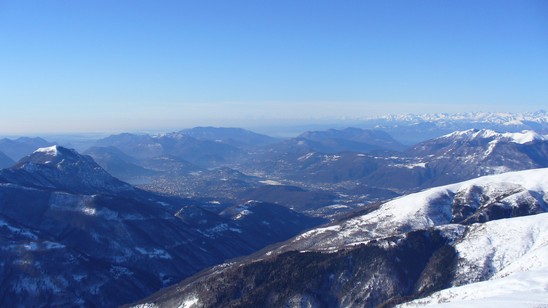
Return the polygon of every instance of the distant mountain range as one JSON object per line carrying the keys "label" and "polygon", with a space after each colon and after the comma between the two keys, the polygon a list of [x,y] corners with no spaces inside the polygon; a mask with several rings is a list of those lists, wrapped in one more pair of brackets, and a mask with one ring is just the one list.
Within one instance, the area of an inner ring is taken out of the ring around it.
{"label": "distant mountain range", "polygon": [[509,127],[519,125],[540,125],[532,128],[539,128],[545,125],[548,125],[548,113],[545,109],[533,112],[519,113],[491,112],[476,112],[454,113],[415,114],[391,115],[381,117],[378,119],[383,119],[387,121],[415,123],[426,122],[436,122],[441,123],[462,122],[500,124]]}
{"label": "distant mountain range", "polygon": [[[548,181],[548,169],[537,169],[490,176],[427,190],[388,202],[368,213],[309,231],[252,256],[214,267],[144,300],[151,307],[167,307],[191,305],[198,307],[229,306],[356,306],[367,307],[390,306],[433,294],[423,302],[450,301],[461,290],[436,292],[443,289],[488,280],[494,286],[508,275],[514,279],[529,272],[532,281],[546,281],[548,242],[547,205]],[[518,293],[518,298],[525,302],[546,298],[548,291],[537,288],[538,293],[533,299]],[[508,287],[521,291],[519,283],[514,283]]]}
{"label": "distant mountain range", "polygon": [[546,134],[548,131],[548,112],[544,110],[533,112],[519,113],[483,112],[453,113],[424,114],[418,115],[414,114],[396,115],[392,115],[376,118],[364,119],[360,121],[356,121],[354,125],[365,128],[374,128],[386,131],[397,140],[406,144],[412,144],[456,131],[472,129],[490,129],[503,132],[518,132],[524,130],[532,130]]}
{"label": "distant mountain range", "polygon": [[54,144],[41,138],[20,137],[16,139],[10,139],[6,138],[0,139],[0,151],[7,155],[8,157],[14,161],[17,161],[23,157],[28,155],[38,148],[47,147]]}

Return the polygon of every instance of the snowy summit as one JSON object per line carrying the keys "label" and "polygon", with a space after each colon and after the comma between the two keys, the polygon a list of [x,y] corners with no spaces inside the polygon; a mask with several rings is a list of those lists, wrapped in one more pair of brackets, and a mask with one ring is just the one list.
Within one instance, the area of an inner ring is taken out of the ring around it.
{"label": "snowy summit", "polygon": [[457,131],[443,136],[440,138],[453,138],[470,140],[489,139],[498,140],[520,144],[523,144],[535,141],[543,141],[548,140],[548,136],[539,134],[534,131],[529,130],[525,130],[521,132],[515,133],[500,133],[493,130],[487,129],[478,130],[474,129],[462,131]]}
{"label": "snowy summit", "polygon": [[53,146],[41,148],[40,148],[33,152],[36,153],[44,153],[49,155],[56,156],[58,155],[59,150],[57,145],[53,145]]}

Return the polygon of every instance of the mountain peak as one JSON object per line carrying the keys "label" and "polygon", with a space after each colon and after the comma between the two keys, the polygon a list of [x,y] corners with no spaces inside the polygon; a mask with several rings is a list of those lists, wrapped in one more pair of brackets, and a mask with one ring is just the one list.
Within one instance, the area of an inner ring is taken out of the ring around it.
{"label": "mountain peak", "polygon": [[500,133],[490,129],[470,129],[468,130],[458,131],[445,135],[439,138],[445,139],[474,140],[489,139],[494,140],[498,140],[520,144],[523,144],[535,141],[543,141],[548,140],[548,136],[540,134],[534,131],[530,130],[525,130],[520,132],[512,133],[509,132],[505,133]]}
{"label": "mountain peak", "polygon": [[54,145],[49,147],[40,148],[33,152],[34,153],[45,153],[49,155],[55,156],[59,153],[59,149],[60,147],[58,145]]}
{"label": "mountain peak", "polygon": [[39,164],[43,164],[50,165],[62,163],[69,161],[86,160],[88,159],[86,157],[81,155],[74,150],[70,149],[57,145],[52,145],[54,146],[39,148],[33,152],[33,153],[19,161],[18,166],[23,166],[28,163]]}
{"label": "mountain peak", "polygon": [[103,169],[88,155],[81,155],[75,150],[62,147],[62,146],[55,145],[48,147],[40,148],[36,150],[31,154],[21,159],[17,164],[10,168],[2,170],[0,174],[0,178],[5,181],[31,187],[38,187],[62,190],[71,192],[86,193],[129,191],[133,190],[132,186],[113,177]]}
{"label": "mountain peak", "polygon": [[73,149],[66,148],[58,145],[52,145],[54,146],[39,148],[32,153],[35,154],[43,154],[55,157],[60,156],[76,157],[80,155],[79,153],[78,153]]}

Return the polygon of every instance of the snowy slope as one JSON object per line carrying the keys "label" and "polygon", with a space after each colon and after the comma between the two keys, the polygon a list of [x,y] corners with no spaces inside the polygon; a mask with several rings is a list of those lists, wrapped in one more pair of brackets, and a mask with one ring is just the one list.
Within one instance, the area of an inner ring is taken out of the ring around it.
{"label": "snowy slope", "polygon": [[[509,207],[520,207],[526,200],[537,207],[532,210],[538,213],[547,211],[548,173],[548,168],[543,168],[482,177],[464,182],[429,189],[399,198],[386,203],[379,209],[366,215],[360,216],[337,224],[311,230],[295,238],[291,244],[291,248],[322,250],[339,249],[343,246],[355,245],[376,238],[389,236],[402,233],[451,223],[455,216],[454,208],[461,203],[470,203],[469,198],[479,198],[486,201],[476,211],[486,210],[489,206],[497,205]],[[479,194],[472,194],[470,190],[481,190]]]}
{"label": "snowy slope", "polygon": [[475,283],[459,287],[451,288],[437,292],[431,296],[413,301],[400,306],[402,307],[436,306],[449,307],[482,307],[486,308],[515,307],[544,307],[548,302],[548,269],[542,269],[516,273],[503,278]]}
{"label": "snowy slope", "polygon": [[[191,299],[199,306],[351,306],[391,306],[429,295],[444,289],[461,293],[436,293],[438,297],[423,299],[424,303],[444,302],[452,298],[477,298],[485,293],[488,299],[501,294],[521,304],[542,302],[547,291],[544,275],[548,270],[548,233],[547,214],[548,169],[535,169],[483,177],[427,190],[389,201],[370,213],[306,232],[263,253],[215,267],[147,299],[142,303],[154,303],[162,307],[177,305]],[[457,286],[477,283],[486,280],[495,284],[468,289],[448,289]],[[538,281],[542,287],[535,286]]]}
{"label": "snowy slope", "polygon": [[538,141],[543,141],[548,140],[548,136],[540,134],[534,131],[529,130],[525,130],[521,132],[511,133],[512,132],[501,133],[488,129],[479,130],[473,129],[469,129],[471,130],[458,131],[445,135],[439,138],[451,139],[472,140],[476,140],[487,139],[495,141],[503,141],[516,143],[520,144],[524,144],[529,142]]}
{"label": "snowy slope", "polygon": [[[428,297],[411,302],[404,306],[419,306],[430,304],[449,303],[448,306],[463,306],[472,305],[480,307],[494,307],[502,304],[507,305],[518,304],[522,306],[532,307],[548,303],[548,213],[537,215],[499,220],[470,226],[465,237],[457,242],[455,246],[460,258],[456,267],[456,278],[453,284],[463,286],[446,289],[435,293]],[[466,284],[475,281],[483,281],[474,283]]]}

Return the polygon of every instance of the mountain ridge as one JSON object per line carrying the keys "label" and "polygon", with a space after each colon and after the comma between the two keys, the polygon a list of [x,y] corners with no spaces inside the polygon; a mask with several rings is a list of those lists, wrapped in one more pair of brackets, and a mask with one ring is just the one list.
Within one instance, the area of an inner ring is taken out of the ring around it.
{"label": "mountain ridge", "polygon": [[[541,249],[547,249],[548,230],[545,220],[547,216],[548,168],[493,175],[431,189],[390,201],[370,213],[308,231],[288,241],[278,244],[250,257],[216,266],[139,302],[153,307],[162,307],[192,303],[198,306],[283,305],[338,306],[357,305],[366,307],[391,306],[429,295],[436,291],[505,275],[504,270],[518,272],[522,271],[522,257]],[[487,217],[485,221],[458,223],[453,218],[461,209],[455,200],[472,199],[479,197],[466,193],[475,187],[486,187],[479,200],[484,200],[475,212],[486,212],[490,208],[523,208],[524,212],[508,212],[502,216]],[[515,190],[517,184],[522,188]],[[531,271],[539,266],[533,265]]]}

